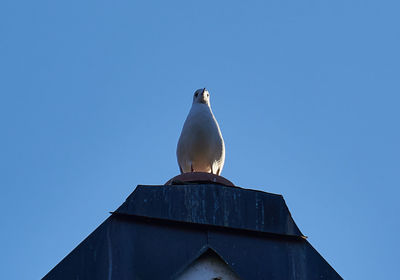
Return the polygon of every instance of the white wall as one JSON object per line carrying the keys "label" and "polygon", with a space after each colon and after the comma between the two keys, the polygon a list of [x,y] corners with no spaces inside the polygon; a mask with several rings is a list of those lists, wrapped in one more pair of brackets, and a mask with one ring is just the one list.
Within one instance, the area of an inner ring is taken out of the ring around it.
{"label": "white wall", "polygon": [[199,258],[184,271],[176,280],[240,280],[240,278],[234,274],[234,273],[227,264],[224,263],[218,256],[214,255],[207,255]]}

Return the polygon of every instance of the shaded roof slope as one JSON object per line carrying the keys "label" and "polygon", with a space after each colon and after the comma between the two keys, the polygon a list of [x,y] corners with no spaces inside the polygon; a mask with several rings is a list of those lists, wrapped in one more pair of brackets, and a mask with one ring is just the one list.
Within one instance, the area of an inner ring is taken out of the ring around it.
{"label": "shaded roof slope", "polygon": [[212,184],[164,186],[139,186],[115,212],[43,278],[47,279],[174,279],[197,258],[207,250],[214,250],[230,268],[242,279],[342,279],[334,270],[305,239],[291,217],[282,196],[258,191]]}

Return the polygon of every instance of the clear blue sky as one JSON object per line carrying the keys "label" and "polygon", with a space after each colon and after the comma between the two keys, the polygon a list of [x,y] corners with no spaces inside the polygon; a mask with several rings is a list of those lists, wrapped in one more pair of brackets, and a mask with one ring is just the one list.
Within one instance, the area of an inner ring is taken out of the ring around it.
{"label": "clear blue sky", "polygon": [[346,279],[398,279],[400,219],[400,131],[400,22],[398,1],[317,0],[313,1],[159,1],[35,1],[2,0],[0,4],[0,169],[1,251],[0,258],[2,279],[40,279],[117,208],[138,184],[162,184],[179,172],[175,154],[177,139],[191,105],[193,90],[203,87],[209,88],[213,111],[220,124],[227,148],[226,163],[222,175],[242,187],[283,194],[297,224],[315,248]]}

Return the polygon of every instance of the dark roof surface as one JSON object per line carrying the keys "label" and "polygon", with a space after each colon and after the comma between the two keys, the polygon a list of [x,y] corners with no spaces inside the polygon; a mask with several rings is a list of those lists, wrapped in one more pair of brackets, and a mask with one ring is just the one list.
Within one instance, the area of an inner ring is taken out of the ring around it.
{"label": "dark roof surface", "polygon": [[47,279],[173,279],[204,252],[211,250],[217,253],[241,279],[342,279],[334,270],[305,239],[290,215],[282,196],[258,191],[212,184],[161,186],[139,186],[116,211],[87,238],[43,278]]}
{"label": "dark roof surface", "polygon": [[302,234],[294,222],[286,205],[282,196],[258,191],[226,186],[209,184],[192,185],[154,186],[138,186],[136,189],[121,206],[117,209],[115,213],[182,222],[225,227],[230,228],[277,234],[287,235],[302,236]]}

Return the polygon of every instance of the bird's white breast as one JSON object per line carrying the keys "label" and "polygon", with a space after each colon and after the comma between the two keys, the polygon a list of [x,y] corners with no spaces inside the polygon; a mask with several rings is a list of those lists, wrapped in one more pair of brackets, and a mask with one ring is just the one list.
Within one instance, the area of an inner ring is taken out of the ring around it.
{"label": "bird's white breast", "polygon": [[212,169],[222,169],[225,153],[223,139],[217,122],[209,106],[205,104],[194,103],[187,117],[178,143],[177,152],[178,162],[184,172],[191,172],[191,165],[193,165],[195,171],[211,172],[211,166],[216,166]]}

